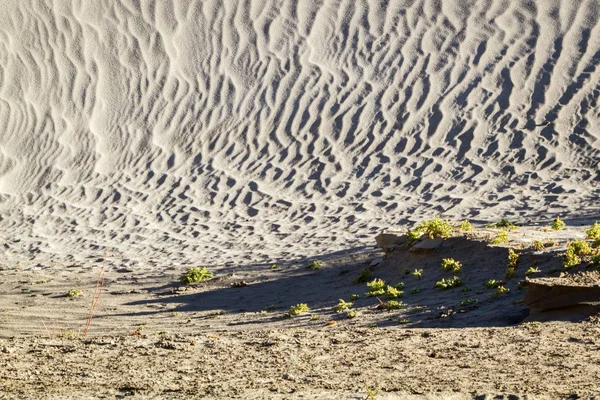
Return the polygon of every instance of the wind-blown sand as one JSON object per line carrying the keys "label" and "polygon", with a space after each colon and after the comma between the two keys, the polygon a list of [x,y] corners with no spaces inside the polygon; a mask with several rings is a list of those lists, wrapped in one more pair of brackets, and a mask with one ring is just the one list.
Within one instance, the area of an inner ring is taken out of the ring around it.
{"label": "wind-blown sand", "polygon": [[[418,367],[431,357],[409,359],[407,371],[381,367],[402,331],[390,330],[373,356],[356,363],[362,372],[379,365],[363,379],[331,375],[313,381],[276,363],[289,360],[278,353],[272,364],[275,386],[253,392],[223,381],[214,386],[214,374],[238,359],[232,352],[224,356],[196,385],[178,385],[172,397],[202,393],[218,397],[289,396],[293,389],[313,398],[356,394],[372,384],[380,391],[412,394],[456,391],[467,397],[481,393],[588,394],[598,391],[597,342],[588,335],[596,326],[559,322],[543,331],[539,351],[529,354],[535,372],[519,367],[521,348],[511,346],[514,326],[528,314],[514,280],[509,296],[462,314],[441,316],[463,298],[459,292],[442,296],[430,286],[440,273],[438,255],[427,261],[436,272],[427,276],[427,291],[407,302],[409,308],[388,319],[361,298],[362,318],[324,329],[324,321],[281,319],[282,309],[306,301],[326,320],[338,298],[365,291],[351,282],[380,252],[374,249],[374,236],[386,227],[403,227],[438,214],[456,221],[467,218],[477,226],[504,218],[523,225],[546,224],[559,215],[570,225],[557,248],[542,257],[545,274],[558,264],[567,239],[584,235],[577,227],[600,219],[600,70],[600,2],[590,1],[332,1],[18,1],[0,0],[0,242],[3,246],[0,274],[0,359],[5,372],[0,379],[1,388],[14,397],[122,395],[132,392],[167,397],[167,381],[146,382],[144,377],[101,376],[57,379],[53,371],[69,360],[52,351],[56,364],[40,362],[34,340],[53,350],[55,337],[83,326],[106,245],[110,246],[106,288],[90,335],[111,342],[145,324],[144,345],[165,330],[193,341],[217,331],[232,340],[229,348],[249,360],[244,344],[271,332],[288,345],[296,340],[288,329],[305,328],[316,353],[331,329],[348,329],[350,337],[360,336],[368,324],[397,327],[408,319],[415,338],[423,327],[445,337],[455,328],[484,348],[475,358],[498,360],[489,345],[511,347],[504,364],[541,382],[539,386],[476,371],[463,375],[455,358],[442,366]],[[574,373],[555,383],[546,377],[559,369],[553,350],[566,340],[571,356],[585,358]],[[206,264],[217,279],[198,287],[186,288],[173,284],[184,270]],[[395,283],[404,267],[419,268],[418,261],[387,260],[374,270]],[[478,283],[504,274],[474,260],[470,277]],[[56,347],[83,358],[102,343],[77,341],[73,347]],[[468,257],[484,245],[461,242],[449,250]],[[335,359],[347,374],[356,348],[348,348]],[[397,351],[427,351],[433,344],[424,337]],[[441,368],[449,368],[457,382],[427,380]],[[308,273],[303,267],[314,257],[327,261],[320,273]],[[503,266],[506,248],[489,248],[491,260]],[[545,236],[537,230],[522,228],[520,242]],[[410,381],[405,387],[381,382],[381,374]],[[501,342],[485,342],[488,327],[500,330]],[[249,363],[247,379],[261,378],[265,371]],[[26,371],[42,367],[43,388]],[[84,289],[82,297],[64,299],[65,290]],[[168,367],[157,355],[152,375]],[[97,355],[89,365],[115,360]],[[230,284],[246,280],[249,287],[230,288]],[[125,339],[126,354],[137,336]],[[426,379],[425,390],[415,388]]]}

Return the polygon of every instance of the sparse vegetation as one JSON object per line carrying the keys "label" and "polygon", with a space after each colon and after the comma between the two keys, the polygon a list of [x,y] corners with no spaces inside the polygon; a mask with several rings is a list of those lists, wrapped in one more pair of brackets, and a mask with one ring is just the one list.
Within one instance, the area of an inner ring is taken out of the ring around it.
{"label": "sparse vegetation", "polygon": [[498,280],[490,279],[485,285],[485,287],[489,289],[496,288],[504,284],[504,282]]}
{"label": "sparse vegetation", "polygon": [[410,292],[412,294],[417,294],[423,291],[423,288],[421,287],[417,287],[413,288]]}
{"label": "sparse vegetation", "polygon": [[517,289],[520,290],[526,290],[527,288],[527,282],[525,281],[520,281],[517,286]]}
{"label": "sparse vegetation", "polygon": [[461,272],[462,270],[462,264],[459,262],[451,258],[446,258],[442,260],[442,267],[445,271],[450,272],[457,274]]}
{"label": "sparse vegetation", "polygon": [[591,265],[594,267],[600,267],[600,255],[596,255],[592,258]]}
{"label": "sparse vegetation", "polygon": [[517,265],[520,259],[520,258],[519,254],[512,249],[508,249],[508,260],[507,267],[515,269]]}
{"label": "sparse vegetation", "polygon": [[472,305],[477,303],[478,301],[477,299],[469,298],[463,298],[460,303],[461,306],[467,306]]}
{"label": "sparse vegetation", "polygon": [[461,288],[460,292],[463,293],[467,292],[471,292],[473,290],[468,286],[463,286],[465,287]]}
{"label": "sparse vegetation", "polygon": [[359,275],[354,281],[355,284],[360,284],[369,282],[372,278],[372,274],[370,269],[366,268],[364,269],[363,269]]}
{"label": "sparse vegetation", "polygon": [[505,279],[508,280],[515,278],[516,274],[516,272],[514,268],[507,268],[505,275]]}
{"label": "sparse vegetation", "polygon": [[509,230],[513,230],[517,228],[517,226],[511,222],[505,219],[500,219],[502,220],[496,223],[487,225],[486,227],[497,228],[505,228]]}
{"label": "sparse vegetation", "polygon": [[340,312],[348,310],[354,307],[352,302],[347,302],[340,298],[338,303],[334,308],[334,309],[336,312]]}
{"label": "sparse vegetation", "polygon": [[525,272],[525,276],[528,276],[534,274],[542,272],[536,267],[532,266]]}
{"label": "sparse vegetation", "polygon": [[436,282],[434,287],[436,288],[440,288],[444,290],[446,290],[461,286],[463,282],[459,277],[455,276],[453,278],[449,279],[443,279],[440,281]]}
{"label": "sparse vegetation", "polygon": [[366,294],[369,297],[381,295],[385,293],[385,291],[386,285],[384,281],[380,279],[374,279],[374,280],[368,283],[367,284],[368,289],[369,288]]}
{"label": "sparse vegetation", "polygon": [[79,289],[69,289],[65,294],[65,296],[69,298],[73,298],[78,296],[83,293],[83,291]]}
{"label": "sparse vegetation", "polygon": [[350,301],[354,302],[355,301],[358,299],[359,299],[359,295],[357,294],[352,294],[350,297]]}
{"label": "sparse vegetation", "polygon": [[416,277],[416,278],[420,280],[422,277],[423,273],[423,269],[415,269],[411,274]]}
{"label": "sparse vegetation", "polygon": [[460,231],[465,232],[469,232],[473,230],[471,223],[467,220],[465,220],[461,222],[460,227]]}
{"label": "sparse vegetation", "polygon": [[540,240],[534,240],[531,245],[531,249],[532,248],[537,251],[542,251],[545,247],[542,241]]}
{"label": "sparse vegetation", "polygon": [[498,231],[495,236],[491,243],[495,245],[500,244],[507,243],[509,240],[508,234],[507,230],[503,229],[499,231]]}
{"label": "sparse vegetation", "polygon": [[357,311],[353,310],[351,310],[346,313],[346,318],[348,319],[352,319],[357,317],[358,315]]}
{"label": "sparse vegetation", "polygon": [[290,309],[286,314],[287,316],[292,317],[309,312],[310,308],[304,303],[300,303],[298,304],[290,307]]}
{"label": "sparse vegetation", "polygon": [[312,271],[316,271],[320,269],[320,267],[324,265],[325,264],[321,261],[316,260],[314,261],[313,261],[309,264],[308,264],[306,268]]}
{"label": "sparse vegetation", "polygon": [[206,267],[202,267],[200,268],[191,268],[186,272],[180,276],[179,281],[184,284],[189,284],[201,282],[211,279],[213,276],[212,272],[208,271]]}
{"label": "sparse vegetation", "polygon": [[552,225],[552,229],[556,231],[559,230],[563,229],[566,227],[566,223],[560,219],[561,218],[557,216]]}
{"label": "sparse vegetation", "polygon": [[270,269],[272,270],[276,270],[280,268],[278,264],[274,264],[272,265],[271,265]]}

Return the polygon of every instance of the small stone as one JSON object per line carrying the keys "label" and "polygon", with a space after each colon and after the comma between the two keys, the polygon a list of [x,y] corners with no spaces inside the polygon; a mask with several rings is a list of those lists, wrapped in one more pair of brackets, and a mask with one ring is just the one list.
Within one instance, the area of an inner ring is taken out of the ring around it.
{"label": "small stone", "polygon": [[376,266],[382,262],[384,261],[384,259],[380,257],[381,258],[377,258],[373,260],[372,260],[369,266],[372,267]]}

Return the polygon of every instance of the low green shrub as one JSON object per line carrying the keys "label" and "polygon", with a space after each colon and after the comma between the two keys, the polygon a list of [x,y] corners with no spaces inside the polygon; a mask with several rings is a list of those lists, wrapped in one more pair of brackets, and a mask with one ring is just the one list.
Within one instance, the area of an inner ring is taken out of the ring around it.
{"label": "low green shrub", "polygon": [[202,267],[200,268],[191,268],[186,272],[180,276],[179,281],[184,284],[189,284],[201,282],[211,279],[213,276],[212,272],[208,271],[206,267]]}
{"label": "low green shrub", "polygon": [[459,262],[451,258],[444,258],[442,261],[442,267],[445,271],[454,273],[455,274],[459,274],[462,270],[462,264]]}
{"label": "low green shrub", "polygon": [[446,290],[461,286],[463,282],[459,277],[455,276],[453,278],[449,279],[443,279],[440,281],[436,282],[434,287],[436,288],[440,288],[444,290]]}

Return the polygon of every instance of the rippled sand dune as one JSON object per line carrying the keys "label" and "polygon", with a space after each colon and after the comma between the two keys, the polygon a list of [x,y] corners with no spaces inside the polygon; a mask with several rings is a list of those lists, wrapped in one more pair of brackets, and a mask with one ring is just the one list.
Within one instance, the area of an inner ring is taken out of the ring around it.
{"label": "rippled sand dune", "polygon": [[600,215],[600,105],[600,30],[598,1],[242,1],[1,1],[0,8],[0,236],[10,257],[69,257],[75,260],[102,255],[100,248],[109,243],[126,258],[185,262],[242,263],[316,255],[372,243],[372,234],[385,227],[434,215],[483,221],[506,217],[519,221],[545,221],[559,214],[569,222]]}

